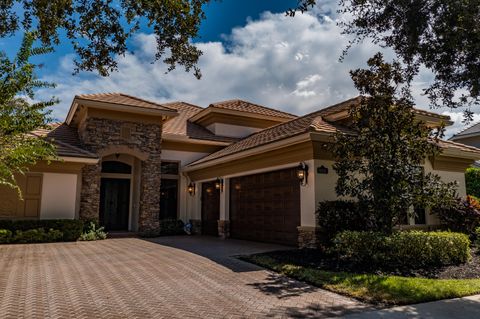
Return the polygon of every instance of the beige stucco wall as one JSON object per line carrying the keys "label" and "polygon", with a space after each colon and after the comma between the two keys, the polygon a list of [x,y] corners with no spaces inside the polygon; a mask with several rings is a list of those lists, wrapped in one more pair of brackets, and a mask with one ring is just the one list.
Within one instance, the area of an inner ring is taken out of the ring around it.
{"label": "beige stucco wall", "polygon": [[77,174],[47,173],[43,173],[43,180],[41,202],[40,219],[74,219],[76,215],[77,183],[78,178]]}
{"label": "beige stucco wall", "polygon": [[242,138],[261,130],[260,128],[249,127],[230,124],[220,123],[214,123],[207,126],[207,129],[213,133],[220,136],[224,136]]}

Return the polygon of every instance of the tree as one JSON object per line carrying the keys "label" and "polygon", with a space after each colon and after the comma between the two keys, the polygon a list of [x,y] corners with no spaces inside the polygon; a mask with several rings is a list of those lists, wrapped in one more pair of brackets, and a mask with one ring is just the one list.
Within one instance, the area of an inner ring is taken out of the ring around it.
{"label": "tree", "polygon": [[144,24],[151,27],[156,37],[157,46],[156,59],[166,56],[163,60],[169,67],[169,71],[174,69],[177,64],[185,67],[186,71],[193,69],[196,77],[200,79],[200,71],[196,65],[201,54],[200,50],[189,41],[197,36],[200,24],[205,17],[203,10],[203,5],[208,4],[212,0],[160,0],[156,1],[142,0],[71,0],[49,1],[23,0],[8,0],[2,2],[0,6],[0,37],[4,38],[12,35],[20,29],[28,31],[36,30],[43,45],[48,46],[61,43],[59,34],[61,30],[71,42],[78,57],[75,61],[76,67],[75,71],[84,70],[90,71],[95,70],[105,76],[118,67],[114,55],[123,55],[127,50],[127,40]]}
{"label": "tree", "polygon": [[32,48],[36,36],[32,33],[27,33],[24,38],[20,49],[15,58],[11,61],[4,52],[0,53],[0,184],[19,189],[13,176],[18,173],[24,173],[28,168],[39,160],[55,158],[55,150],[53,145],[45,139],[34,136],[30,133],[37,129],[46,127],[49,120],[49,112],[47,108],[58,102],[53,98],[48,101],[38,102],[31,102],[34,98],[34,89],[53,86],[51,84],[40,81],[36,78],[34,71],[37,66],[29,62],[30,57],[52,51],[46,47]]}
{"label": "tree", "polygon": [[384,62],[382,54],[378,53],[368,61],[369,68],[351,71],[351,76],[362,97],[360,105],[351,109],[352,127],[356,134],[338,134],[333,145],[333,152],[337,160],[334,168],[338,175],[336,191],[339,196],[350,196],[368,205],[375,217],[381,231],[388,233],[392,231],[393,226],[407,216],[412,206],[421,205],[430,207],[439,205],[443,201],[453,200],[455,192],[453,183],[443,183],[437,175],[424,173],[422,167],[423,160],[440,152],[435,140],[443,133],[443,127],[432,131],[423,122],[416,120],[407,79],[399,62],[388,63]]}
{"label": "tree", "polygon": [[[473,115],[469,106],[480,103],[480,44],[480,28],[478,27],[480,19],[480,0],[472,0],[455,1],[447,0],[368,0],[339,0],[340,8],[339,12],[347,19],[340,23],[344,33],[355,36],[350,45],[369,39],[382,46],[391,48],[407,67],[409,72],[409,82],[418,71],[422,64],[434,73],[435,77],[433,83],[425,89],[425,93],[429,96],[432,106],[465,107],[465,121],[471,121]],[[310,9],[318,1],[314,0],[299,0],[298,7],[289,11],[289,15],[294,15],[296,10],[304,12]]]}

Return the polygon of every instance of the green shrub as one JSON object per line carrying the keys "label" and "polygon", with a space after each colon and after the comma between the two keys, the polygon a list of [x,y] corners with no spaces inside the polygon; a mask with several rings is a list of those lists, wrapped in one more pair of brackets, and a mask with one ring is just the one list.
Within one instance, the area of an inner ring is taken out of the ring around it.
{"label": "green shrub", "polygon": [[468,168],[465,173],[465,177],[466,189],[468,195],[472,195],[476,197],[480,197],[480,170],[479,168],[475,168],[471,167],[473,168]]}
{"label": "green shrub", "polygon": [[366,205],[358,202],[345,200],[337,200],[335,201],[326,201],[320,202],[316,212],[316,218],[319,229],[320,239],[324,245],[329,245],[337,233],[346,230],[352,230],[363,231],[375,229],[375,219]]}
{"label": "green shrub", "polygon": [[450,230],[467,234],[473,238],[475,235],[475,230],[480,224],[480,203],[471,196],[467,196],[465,199],[458,199],[448,207],[442,208],[436,208],[432,209],[433,213],[437,214],[441,222]]}
{"label": "green shrub", "polygon": [[59,230],[51,229],[47,232],[42,228],[38,228],[36,229],[31,229],[23,231],[19,230],[15,232],[15,236],[13,238],[13,242],[22,243],[33,243],[50,242],[54,242],[59,240],[63,237],[63,233]]}
{"label": "green shrub", "polygon": [[463,263],[467,262],[471,258],[470,253],[470,240],[465,234],[448,232],[430,232],[414,231],[396,232],[388,236],[378,232],[369,232],[345,231],[340,233],[335,237],[332,251],[337,254],[339,258],[347,260],[355,264],[362,265],[398,267],[407,267],[416,268],[430,266],[438,266]]}
{"label": "green shrub", "polygon": [[57,219],[59,220],[0,220],[0,229],[5,229],[9,230],[14,233],[17,231],[24,231],[41,228],[46,229],[50,229],[57,230],[63,233],[63,237],[61,239],[64,241],[75,241],[81,236],[83,229],[83,221],[77,220]]}
{"label": "green shrub", "polygon": [[104,227],[98,227],[98,226],[95,222],[91,221],[88,226],[84,226],[84,231],[79,238],[79,240],[84,241],[89,241],[102,240],[107,238],[107,234],[108,233],[104,232]]}
{"label": "green shrub", "polygon": [[8,243],[12,241],[12,232],[10,230],[4,229],[0,229],[0,244],[4,243]]}
{"label": "green shrub", "polygon": [[183,221],[179,220],[171,219],[167,219],[165,220],[160,220],[160,235],[177,235],[184,234],[184,233],[183,229],[184,225]]}

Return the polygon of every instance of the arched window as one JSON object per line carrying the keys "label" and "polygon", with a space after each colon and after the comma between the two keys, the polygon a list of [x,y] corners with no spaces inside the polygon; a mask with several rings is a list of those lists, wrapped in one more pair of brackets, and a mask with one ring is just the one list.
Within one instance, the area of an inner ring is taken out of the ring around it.
{"label": "arched window", "polygon": [[131,174],[131,166],[125,163],[117,161],[105,161],[103,162],[102,163],[102,167],[101,172],[104,173],[116,173],[127,174]]}

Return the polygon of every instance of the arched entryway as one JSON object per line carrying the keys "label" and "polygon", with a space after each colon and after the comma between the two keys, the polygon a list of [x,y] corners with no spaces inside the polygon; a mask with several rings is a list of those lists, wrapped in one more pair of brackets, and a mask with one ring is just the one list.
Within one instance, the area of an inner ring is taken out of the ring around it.
{"label": "arched entryway", "polygon": [[118,161],[108,160],[102,162],[101,174],[102,173],[100,189],[100,206],[99,217],[100,225],[104,226],[107,231],[127,231],[129,228],[130,204],[131,199],[132,165]]}

